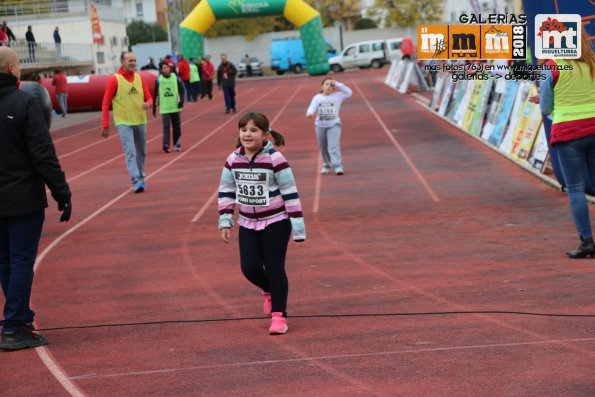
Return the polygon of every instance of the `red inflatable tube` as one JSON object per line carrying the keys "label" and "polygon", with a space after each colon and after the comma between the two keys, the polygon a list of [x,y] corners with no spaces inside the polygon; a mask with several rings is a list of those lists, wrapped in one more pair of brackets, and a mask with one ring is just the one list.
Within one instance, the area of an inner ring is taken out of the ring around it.
{"label": "red inflatable tube", "polygon": [[[68,96],[67,100],[69,113],[92,111],[101,111],[102,102],[107,81],[110,74],[98,75],[94,74],[79,76],[68,76]],[[58,104],[54,85],[53,87],[51,78],[40,80],[40,82],[47,90],[51,98],[52,108],[58,113],[62,112]],[[157,71],[137,71],[147,86],[153,97],[154,95],[154,89],[156,80],[158,76]]]}

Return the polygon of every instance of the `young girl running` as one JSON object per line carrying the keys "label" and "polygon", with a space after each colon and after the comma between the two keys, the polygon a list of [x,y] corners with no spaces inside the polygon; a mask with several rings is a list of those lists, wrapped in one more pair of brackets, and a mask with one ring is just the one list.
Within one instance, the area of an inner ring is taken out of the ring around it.
{"label": "young girl running", "polygon": [[306,113],[306,117],[313,117],[317,112],[317,118],[315,122],[316,129],[316,133],[323,162],[321,172],[323,174],[330,173],[331,165],[336,175],[343,175],[343,169],[340,146],[341,126],[341,121],[339,117],[339,112],[342,102],[352,95],[352,90],[345,85],[336,81],[331,77],[326,77],[322,82],[322,88],[319,94],[314,96]]}
{"label": "young girl running", "polygon": [[292,232],[294,241],[303,242],[306,237],[301,205],[295,181],[290,166],[282,154],[275,150],[268,138],[273,137],[276,146],[284,146],[284,138],[280,133],[269,128],[269,121],[262,113],[252,112],[244,115],[239,121],[238,149],[229,155],[223,168],[218,196],[219,228],[223,240],[229,244],[233,223],[233,215],[236,203],[239,204],[239,239],[241,270],[246,278],[263,291],[264,299],[263,311],[272,317],[269,333],[273,335],[287,333],[286,309],[288,292],[288,281],[285,269],[285,261],[289,239]]}

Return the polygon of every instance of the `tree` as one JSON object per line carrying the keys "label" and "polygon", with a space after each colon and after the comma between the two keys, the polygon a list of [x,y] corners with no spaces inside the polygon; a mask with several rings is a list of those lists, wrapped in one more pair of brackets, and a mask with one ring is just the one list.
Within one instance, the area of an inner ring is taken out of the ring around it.
{"label": "tree", "polygon": [[358,20],[355,24],[353,29],[355,30],[372,29],[377,28],[376,24],[372,19],[368,18],[363,18]]}
{"label": "tree", "polygon": [[270,16],[266,17],[256,17],[233,19],[217,20],[204,35],[208,38],[230,36],[235,35],[241,35],[250,40],[262,33],[268,32],[289,30],[296,29],[286,19],[280,16]]}
{"label": "tree", "polygon": [[398,25],[403,27],[412,26],[419,24],[434,23],[442,21],[443,17],[444,0],[375,0],[375,9],[370,12],[371,16],[378,17],[378,22],[382,23],[386,26]]}
{"label": "tree", "polygon": [[142,43],[152,42],[167,41],[168,37],[167,33],[157,24],[148,24],[143,21],[133,21],[126,27],[126,31],[129,41],[130,46]]}
{"label": "tree", "polygon": [[354,25],[355,21],[361,18],[360,0],[304,0],[319,12],[324,26],[328,26],[340,21],[344,23],[349,30]]}

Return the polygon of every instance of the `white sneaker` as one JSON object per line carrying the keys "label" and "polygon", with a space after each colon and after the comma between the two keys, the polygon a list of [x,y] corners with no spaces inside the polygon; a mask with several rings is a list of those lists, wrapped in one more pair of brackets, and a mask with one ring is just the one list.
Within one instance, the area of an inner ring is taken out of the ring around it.
{"label": "white sneaker", "polygon": [[321,170],[321,174],[328,174],[330,171],[330,167],[328,166],[322,166]]}

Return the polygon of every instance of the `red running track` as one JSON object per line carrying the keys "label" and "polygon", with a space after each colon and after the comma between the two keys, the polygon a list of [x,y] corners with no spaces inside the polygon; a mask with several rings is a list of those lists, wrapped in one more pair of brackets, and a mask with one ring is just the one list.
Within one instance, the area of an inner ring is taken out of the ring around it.
{"label": "red running track", "polygon": [[[7,396],[595,396],[595,305],[593,297],[594,260],[569,261],[563,254],[577,243],[565,196],[420,106],[412,95],[401,96],[382,83],[386,70],[368,70],[336,75],[355,91],[342,108],[345,176],[321,175],[312,119],[305,119],[305,111],[321,80],[307,76],[239,81],[237,115],[224,115],[221,95],[214,100],[187,105],[183,114],[182,153],[162,153],[160,118],[149,122],[148,192],[132,194],[116,132],[107,140],[100,139],[99,117],[52,132],[73,193],[73,217],[69,224],[59,224],[54,202],[48,212],[37,265],[32,304],[38,314],[37,323],[50,340],[48,347],[0,354],[0,391]],[[290,283],[288,335],[269,337],[268,320],[262,317],[260,292],[240,274],[237,241],[226,247],[217,230],[216,191],[223,161],[234,147],[239,116],[250,109],[264,112],[287,138],[287,147],[282,149],[294,169],[304,208],[309,240],[302,244],[290,243],[287,265]],[[585,316],[540,316],[501,312],[577,314]]]}

